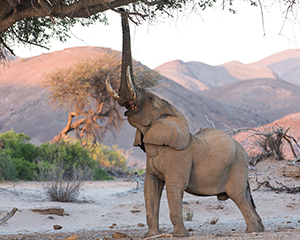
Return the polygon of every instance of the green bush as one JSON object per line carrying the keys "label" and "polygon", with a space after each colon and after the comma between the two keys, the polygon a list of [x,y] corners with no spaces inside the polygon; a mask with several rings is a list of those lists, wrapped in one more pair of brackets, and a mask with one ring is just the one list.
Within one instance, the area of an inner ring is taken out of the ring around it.
{"label": "green bush", "polygon": [[99,166],[94,168],[93,176],[93,180],[113,180],[113,178],[103,169]]}
{"label": "green bush", "polygon": [[0,139],[3,139],[3,143],[5,151],[9,151],[10,156],[13,158],[22,158],[27,161],[31,162],[35,161],[34,160],[38,155],[38,149],[40,148],[28,142],[30,139],[28,136],[23,133],[16,133],[12,130],[5,133],[1,134],[0,135]]}
{"label": "green bush", "polygon": [[47,143],[43,144],[40,149],[40,155],[39,160],[43,162],[47,162],[53,165],[59,165],[65,170],[63,178],[67,179],[71,179],[74,175],[74,169],[79,170],[83,172],[90,170],[93,172],[92,176],[92,180],[110,180],[114,179],[109,176],[109,174],[101,167],[108,166],[100,163],[104,161],[98,161],[104,159],[114,164],[119,167],[126,168],[126,159],[116,150],[116,146],[110,149],[110,148],[101,144],[97,144],[92,147],[91,144],[86,145],[86,148],[82,147],[81,143],[78,141],[63,141],[53,144]]}
{"label": "green bush", "polygon": [[36,171],[38,171],[38,165],[34,161],[38,155],[38,147],[28,142],[31,139],[23,133],[18,134],[11,130],[7,132],[0,135],[0,139],[2,139],[4,148],[0,150],[0,171],[1,175],[0,180],[14,180],[12,181],[21,180],[34,180],[34,176],[36,175]]}
{"label": "green bush", "polygon": [[43,179],[42,175],[49,172],[48,170],[58,166],[63,172],[63,179],[67,181],[73,179],[79,171],[83,176],[83,180],[107,180],[112,179],[106,171],[101,167],[117,167],[126,170],[126,158],[118,151],[117,146],[109,147],[102,144],[97,144],[92,147],[88,142],[89,149],[83,148],[79,141],[62,141],[58,143],[46,143],[38,147],[28,142],[31,139],[23,133],[16,133],[12,131],[0,134],[0,140],[3,140],[4,149],[0,149],[0,181],[9,180],[15,181],[20,180],[28,180]]}
{"label": "green bush", "polygon": [[16,176],[15,180],[25,180],[30,181],[35,180],[35,176],[38,174],[39,170],[38,165],[37,163],[28,161],[22,158],[14,158],[12,159],[12,163],[13,163],[17,173]]}
{"label": "green bush", "polygon": [[62,141],[61,142],[52,144],[48,143],[43,144],[40,148],[39,153],[39,161],[46,162],[51,164],[59,165],[64,170],[64,179],[72,179],[74,173],[74,169],[85,171],[85,169],[93,169],[96,164],[90,156],[89,151],[83,148],[78,141],[74,142]]}
{"label": "green bush", "polygon": [[3,180],[11,181],[15,181],[17,178],[17,174],[18,174],[13,161],[12,160],[9,154],[7,154],[4,150],[0,150],[0,181],[5,181]]}

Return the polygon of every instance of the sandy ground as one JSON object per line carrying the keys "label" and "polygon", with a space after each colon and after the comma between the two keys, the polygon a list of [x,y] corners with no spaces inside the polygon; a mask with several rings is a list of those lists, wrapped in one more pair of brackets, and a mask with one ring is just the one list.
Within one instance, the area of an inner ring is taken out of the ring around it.
{"label": "sandy ground", "polygon": [[[146,221],[146,215],[142,189],[135,191],[137,183],[122,179],[110,181],[85,182],[79,197],[79,203],[65,203],[49,201],[42,184],[37,182],[8,182],[0,183],[0,219],[15,207],[19,209],[14,216],[0,227],[0,239],[67,239],[107,239],[119,238],[118,233],[126,234],[127,238],[140,239],[147,230]],[[189,194],[184,194],[184,215],[189,214],[193,216],[191,221],[185,221],[185,225],[191,236],[187,239],[300,239],[300,193],[292,194],[270,191],[266,187],[262,187],[252,193],[258,211],[263,220],[266,231],[262,233],[244,233],[246,225],[240,212],[231,199],[224,202],[218,201],[216,197],[196,197]],[[269,161],[257,168],[257,172],[251,171],[249,177],[251,186],[254,190],[258,185],[257,181],[269,180],[275,184],[275,180],[279,181],[288,186],[300,186],[300,179],[283,178]],[[172,227],[168,214],[168,208],[165,189],[164,191],[161,204],[160,219],[160,230],[166,234],[171,234]],[[44,215],[31,210],[36,209],[54,208],[63,208],[66,214],[62,216],[51,214]],[[54,230],[54,225],[62,226],[61,230]],[[212,220],[217,220],[214,225]]]}

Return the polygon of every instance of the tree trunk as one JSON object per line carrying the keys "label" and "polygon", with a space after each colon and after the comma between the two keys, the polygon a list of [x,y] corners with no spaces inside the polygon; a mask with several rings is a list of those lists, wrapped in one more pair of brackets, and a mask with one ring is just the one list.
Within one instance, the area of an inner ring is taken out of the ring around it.
{"label": "tree trunk", "polygon": [[67,124],[61,132],[53,138],[50,142],[52,143],[56,143],[60,141],[61,139],[65,139],[67,138],[67,134],[71,131],[74,130],[80,126],[80,125],[85,124],[86,120],[87,119],[82,119],[75,121],[77,122],[72,123],[73,118],[76,116],[78,116],[78,114],[74,112],[70,112],[72,113],[69,113],[68,123]]}

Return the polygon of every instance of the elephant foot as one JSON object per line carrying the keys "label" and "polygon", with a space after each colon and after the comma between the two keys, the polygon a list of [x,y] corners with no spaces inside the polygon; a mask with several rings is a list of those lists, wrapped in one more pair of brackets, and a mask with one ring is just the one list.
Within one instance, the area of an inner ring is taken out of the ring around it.
{"label": "elephant foot", "polygon": [[248,228],[248,226],[245,232],[247,233],[258,232],[264,232],[264,226],[261,224],[260,224],[256,227]]}
{"label": "elephant foot", "polygon": [[146,234],[145,233],[143,237],[146,238],[151,237],[162,234],[158,231],[160,230],[154,229],[156,230],[149,230]]}
{"label": "elephant foot", "polygon": [[174,237],[188,237],[189,235],[188,231],[184,228],[182,229],[173,230],[175,231],[172,233]]}

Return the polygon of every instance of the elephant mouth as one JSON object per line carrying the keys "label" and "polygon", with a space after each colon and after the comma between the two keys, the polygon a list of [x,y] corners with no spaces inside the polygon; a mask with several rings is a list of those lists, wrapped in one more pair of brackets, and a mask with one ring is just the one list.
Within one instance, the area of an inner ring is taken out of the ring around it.
{"label": "elephant mouth", "polygon": [[128,100],[130,101],[125,101],[123,104],[123,106],[127,109],[129,110],[124,113],[124,115],[128,117],[129,116],[139,111],[140,109],[133,100]]}

